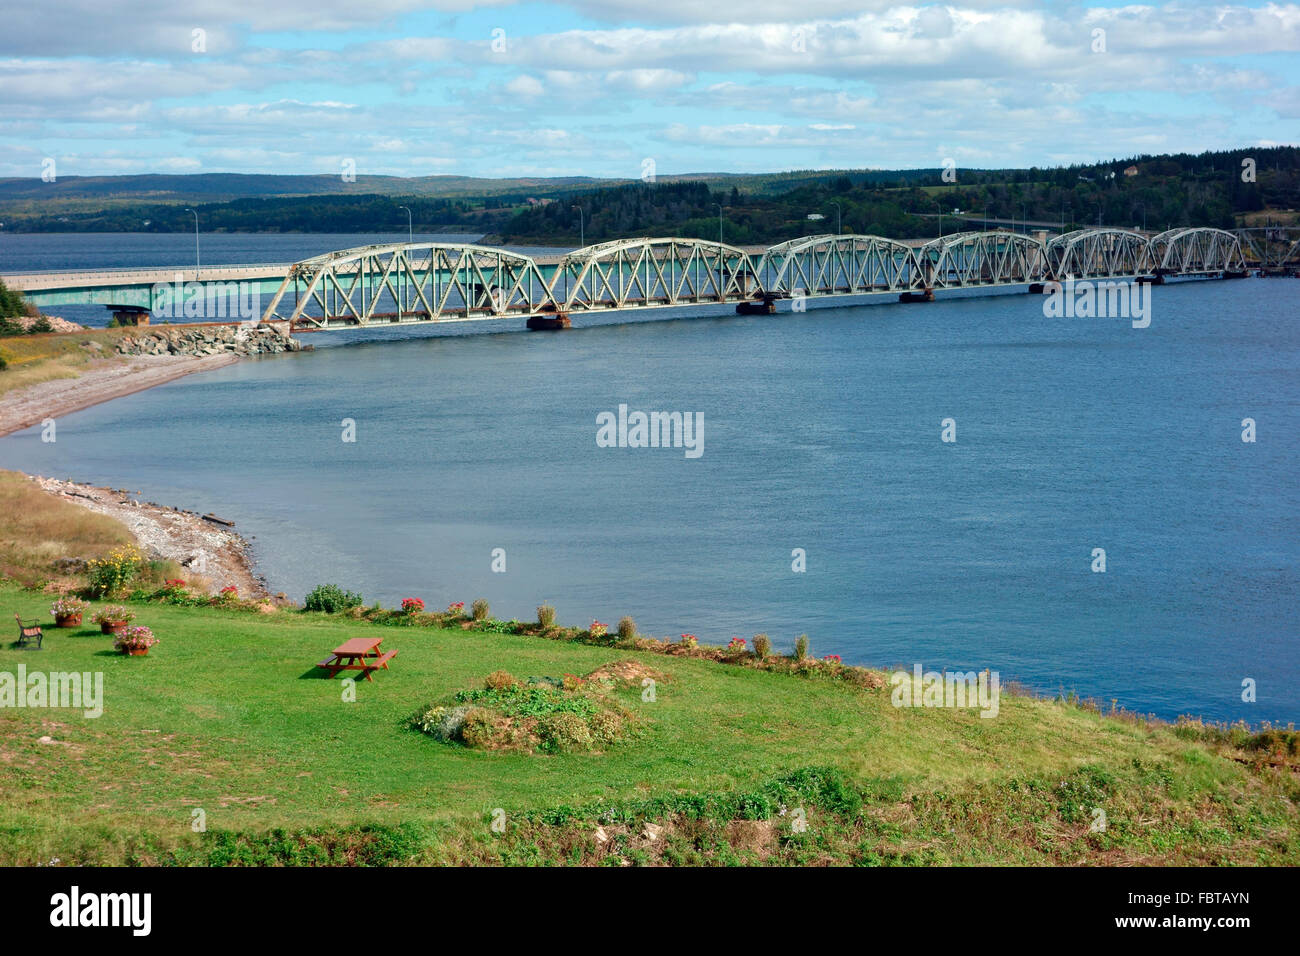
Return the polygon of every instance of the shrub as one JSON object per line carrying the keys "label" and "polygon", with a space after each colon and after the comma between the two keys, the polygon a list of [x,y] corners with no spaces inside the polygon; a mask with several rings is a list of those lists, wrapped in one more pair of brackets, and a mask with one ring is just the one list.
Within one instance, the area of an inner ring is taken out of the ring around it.
{"label": "shrub", "polygon": [[636,625],[634,619],[630,616],[624,616],[619,620],[617,631],[619,639],[630,640],[636,636]]}
{"label": "shrub", "polygon": [[304,606],[306,611],[317,611],[331,614],[360,607],[363,603],[363,597],[359,594],[344,590],[333,584],[317,585],[306,597]]}
{"label": "shrub", "polygon": [[498,670],[489,674],[485,680],[485,688],[489,690],[504,690],[520,686],[521,682],[508,672],[504,670]]}
{"label": "shrub", "polygon": [[608,634],[608,626],[597,620],[593,620],[590,626],[589,631],[590,636],[594,639],[598,639],[603,638]]}
{"label": "shrub", "polygon": [[554,607],[550,605],[542,605],[537,608],[537,617],[539,625],[544,629],[548,630],[554,626],[555,622],[556,612]]}
{"label": "shrub", "polygon": [[489,602],[485,599],[481,599],[474,600],[471,606],[472,616],[475,621],[484,621],[489,617],[490,609]]}
{"label": "shrub", "polygon": [[28,327],[28,334],[40,334],[49,333],[54,330],[47,316],[42,315]]}
{"label": "shrub", "polygon": [[91,560],[86,563],[89,573],[89,589],[97,596],[111,596],[123,592],[127,586],[140,572],[145,563],[142,553],[133,545],[125,545],[114,548],[105,558]]}
{"label": "shrub", "polygon": [[423,600],[419,598],[404,598],[401,603],[401,608],[403,612],[408,614],[421,613],[425,611],[425,605]]}
{"label": "shrub", "polygon": [[463,616],[464,608],[464,602],[455,602],[449,604],[445,614],[455,618],[459,618]]}
{"label": "shrub", "polygon": [[623,720],[617,715],[611,712],[603,711],[593,715],[588,721],[589,731],[593,740],[598,743],[605,744],[612,743],[621,737],[623,730]]}
{"label": "shrub", "polygon": [[591,732],[586,721],[576,713],[560,712],[549,715],[538,723],[537,731],[542,743],[542,749],[557,751],[588,749],[593,743]]}
{"label": "shrub", "polygon": [[756,655],[760,660],[765,660],[771,652],[772,645],[769,637],[765,633],[761,633],[754,636],[753,641],[753,648]]}
{"label": "shrub", "polygon": [[810,643],[807,634],[802,634],[796,639],[794,653],[795,660],[802,662],[808,657]]}
{"label": "shrub", "polygon": [[497,731],[491,712],[484,708],[476,707],[470,709],[465,715],[460,730],[460,737],[467,746],[480,747],[492,743]]}

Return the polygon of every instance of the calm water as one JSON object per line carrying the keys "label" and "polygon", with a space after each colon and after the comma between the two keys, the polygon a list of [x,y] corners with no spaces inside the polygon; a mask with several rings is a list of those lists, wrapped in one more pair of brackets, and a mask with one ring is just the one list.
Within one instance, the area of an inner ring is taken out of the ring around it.
{"label": "calm water", "polygon": [[[1300,715],[1300,655],[1296,628],[1300,485],[1295,436],[1300,433],[1300,282],[1253,280],[1156,288],[1152,327],[1134,331],[1126,320],[1044,319],[1038,297],[1015,295],[906,306],[883,304],[756,318],[704,312],[682,320],[609,322],[559,334],[489,333],[521,321],[414,331],[315,334],[316,352],[259,360],[189,378],[61,419],[56,444],[43,444],[36,429],[0,440],[0,465],[140,490],[146,498],[230,516],[253,542],[271,586],[299,598],[317,582],[335,581],[389,605],[414,595],[434,606],[486,596],[497,616],[529,618],[545,600],[571,625],[632,614],[644,632],[720,642],[766,630],[784,648],[806,631],[818,655],[838,653],[851,663],[994,669],[1044,691],[1069,690],[1169,717],[1189,711],[1217,719],[1290,720]],[[704,456],[688,461],[681,450],[597,448],[596,414],[619,407],[704,413]],[[1240,703],[1242,678],[1258,681],[1258,703]],[[791,573],[791,549],[807,549],[807,573]],[[940,442],[940,421],[956,419],[958,443]],[[1242,418],[1258,421],[1258,443],[1241,442]],[[1092,548],[1106,548],[1107,573],[1091,573]],[[492,548],[506,549],[507,573],[490,571]],[[356,420],[356,443],[341,442],[341,419]]]}

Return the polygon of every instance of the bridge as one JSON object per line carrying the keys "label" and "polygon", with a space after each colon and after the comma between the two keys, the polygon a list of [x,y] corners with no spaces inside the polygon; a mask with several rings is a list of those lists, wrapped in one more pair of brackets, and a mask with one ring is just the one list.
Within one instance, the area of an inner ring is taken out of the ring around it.
{"label": "bridge", "polygon": [[[1180,277],[1237,278],[1255,270],[1265,274],[1300,274],[1300,229],[1226,231],[1212,228],[1178,228],[1152,235],[1114,228],[1083,228],[1045,240],[1009,231],[964,231],[923,242],[853,234],[816,234],[757,249],[687,238],[635,238],[595,244],[566,253],[540,256],[475,244],[417,242],[373,244],[319,255],[290,265],[205,267],[197,281],[208,289],[240,285],[244,293],[268,299],[261,321],[287,321],[294,331],[524,317],[531,327],[560,327],[575,314],[734,303],[741,312],[772,312],[777,299],[895,294],[902,301],[929,300],[940,290],[1026,287],[1037,293],[1068,279],[1158,282]],[[4,280],[39,306],[87,301],[158,308],[161,295],[176,297],[175,282],[193,283],[194,270],[167,269],[13,275]]]}

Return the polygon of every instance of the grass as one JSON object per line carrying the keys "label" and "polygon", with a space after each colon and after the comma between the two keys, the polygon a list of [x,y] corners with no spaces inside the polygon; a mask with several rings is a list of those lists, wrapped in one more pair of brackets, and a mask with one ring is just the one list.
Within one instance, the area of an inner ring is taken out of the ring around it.
{"label": "grass", "polygon": [[[72,710],[0,709],[0,863],[127,863],[655,862],[1012,863],[1299,863],[1295,764],[1273,765],[1207,736],[1110,717],[1067,703],[1004,695],[999,718],[982,720],[976,711],[894,709],[884,691],[684,658],[511,635],[385,626],[324,615],[138,605],[139,619],[163,639],[146,658],[119,657],[94,627],[48,631],[44,652],[0,648],[0,670],[102,671],[105,711],[97,720]],[[413,712],[504,669],[518,676],[580,674],[632,657],[665,674],[650,704],[633,685],[617,701],[644,721],[644,732],[601,753],[533,754],[485,751],[441,743],[407,727]],[[325,680],[312,665],[346,637],[370,635],[401,654],[372,683],[358,681],[355,702],[344,700],[344,682]],[[0,585],[0,611],[47,618],[50,597]],[[1106,811],[1107,831],[1090,833],[1094,806]],[[500,835],[489,826],[498,808],[510,824]],[[204,811],[207,833],[191,831],[194,810]],[[808,820],[805,833],[790,828],[795,808]],[[665,827],[656,840],[645,837],[645,822]]]}
{"label": "grass", "polygon": [[85,558],[101,557],[115,546],[130,543],[134,540],[127,528],[119,522],[48,494],[25,475],[10,471],[0,471],[0,514],[6,516],[0,522],[0,573],[28,584],[59,576],[61,572],[58,562],[67,555],[75,555]]}
{"label": "grass", "polygon": [[0,339],[0,355],[8,366],[0,372],[0,394],[42,382],[60,378],[76,378],[88,364],[103,361],[116,361],[113,350],[118,340],[127,331],[119,328],[78,332],[7,336]]}

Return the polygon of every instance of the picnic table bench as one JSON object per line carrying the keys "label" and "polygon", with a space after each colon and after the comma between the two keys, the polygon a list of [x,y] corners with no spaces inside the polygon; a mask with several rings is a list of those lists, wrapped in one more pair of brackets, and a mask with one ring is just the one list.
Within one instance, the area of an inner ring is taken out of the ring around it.
{"label": "picnic table bench", "polygon": [[372,672],[380,668],[388,669],[388,662],[397,655],[397,651],[382,652],[380,648],[383,638],[352,638],[334,650],[331,657],[318,663],[319,667],[328,671],[330,680],[343,670],[362,670],[367,680],[372,681]]}

